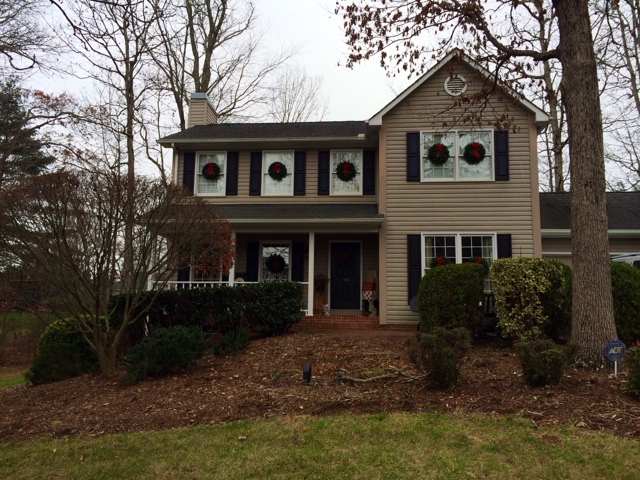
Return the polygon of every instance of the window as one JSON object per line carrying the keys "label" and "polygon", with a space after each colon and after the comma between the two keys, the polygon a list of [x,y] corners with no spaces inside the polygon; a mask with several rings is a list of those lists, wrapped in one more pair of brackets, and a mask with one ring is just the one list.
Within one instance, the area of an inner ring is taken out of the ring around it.
{"label": "window", "polygon": [[290,262],[291,244],[281,242],[273,243],[263,243],[261,249],[262,252],[260,266],[262,281],[286,281],[290,280]]}
{"label": "window", "polygon": [[[421,132],[422,181],[465,181],[492,180],[493,150],[492,140],[493,136],[493,131],[449,131],[445,133]],[[429,149],[436,144],[443,144],[450,154],[448,160],[442,164],[435,163],[429,159]],[[484,158],[476,164],[469,163],[464,157],[466,147],[477,143],[480,147],[468,150],[472,153],[484,148]]]}
{"label": "window", "polygon": [[[286,152],[264,152],[263,157],[263,188],[262,190],[264,195],[281,196],[289,196],[293,195],[294,178],[294,154],[291,150]],[[270,175],[270,167],[272,171]]]}
{"label": "window", "polygon": [[198,154],[196,168],[196,194],[202,195],[221,196],[225,195],[226,181],[225,183],[226,173],[226,152],[205,152]]}
{"label": "window", "polygon": [[423,272],[440,263],[462,263],[472,261],[481,258],[490,265],[493,259],[496,258],[496,234],[442,234],[434,235],[424,234],[424,255]]}
{"label": "window", "polygon": [[363,152],[360,150],[345,150],[343,151],[332,151],[330,168],[331,170],[331,195],[362,195],[362,164]]}

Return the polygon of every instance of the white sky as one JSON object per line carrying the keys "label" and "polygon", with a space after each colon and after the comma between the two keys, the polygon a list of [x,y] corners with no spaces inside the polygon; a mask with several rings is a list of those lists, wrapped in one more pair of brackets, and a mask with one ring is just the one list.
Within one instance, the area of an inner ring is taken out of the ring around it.
{"label": "white sky", "polygon": [[335,0],[254,0],[260,24],[268,31],[264,38],[275,50],[281,45],[302,45],[301,50],[294,60],[297,65],[304,67],[309,75],[320,76],[323,81],[323,93],[329,102],[329,111],[324,120],[367,120],[410,84],[406,78],[388,78],[376,58],[355,67],[352,71],[344,66],[347,56],[347,49],[341,29],[342,21],[333,11]]}

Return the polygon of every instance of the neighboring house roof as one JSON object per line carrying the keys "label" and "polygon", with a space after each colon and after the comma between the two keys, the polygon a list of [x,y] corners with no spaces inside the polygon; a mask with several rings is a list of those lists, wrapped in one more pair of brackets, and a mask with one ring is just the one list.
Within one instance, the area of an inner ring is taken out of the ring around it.
{"label": "neighboring house roof", "polygon": [[[445,65],[455,57],[460,57],[470,66],[490,79],[493,75],[467,55],[458,49],[454,50],[438,62],[415,82],[406,89],[368,120],[368,123],[373,126],[377,126],[382,125],[382,118],[386,114],[401,102],[430,78]],[[539,132],[546,128],[549,122],[549,117],[546,113],[531,102],[525,99],[511,88],[503,85],[512,96],[526,109],[532,112],[535,116],[535,122]]]}
{"label": "neighboring house roof", "polygon": [[249,142],[275,140],[320,140],[324,139],[343,140],[365,140],[367,125],[365,121],[329,121],[325,122],[273,123],[227,123],[203,125],[192,127],[180,132],[159,139],[159,144],[168,144],[178,141],[183,142],[187,141],[196,143],[201,142],[230,141],[238,141]]}
{"label": "neighboring house roof", "polygon": [[385,216],[378,213],[378,204],[286,204],[246,204],[242,205],[217,205],[216,208],[221,215],[233,223],[294,223],[298,224],[307,223],[317,224],[326,222],[351,224],[358,223],[381,223]]}
{"label": "neighboring house roof", "polygon": [[[608,223],[609,232],[616,231],[620,233],[632,230],[640,231],[640,192],[607,192],[606,196]],[[542,233],[545,237],[545,229],[547,234],[560,233],[570,230],[571,222],[570,193],[540,193],[540,208]]]}

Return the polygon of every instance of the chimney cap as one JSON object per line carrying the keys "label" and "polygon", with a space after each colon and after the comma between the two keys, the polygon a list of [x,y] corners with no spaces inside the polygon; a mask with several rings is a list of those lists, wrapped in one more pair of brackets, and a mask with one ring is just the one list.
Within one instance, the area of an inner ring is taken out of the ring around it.
{"label": "chimney cap", "polygon": [[208,97],[206,93],[199,92],[195,92],[191,94],[191,99],[208,99]]}

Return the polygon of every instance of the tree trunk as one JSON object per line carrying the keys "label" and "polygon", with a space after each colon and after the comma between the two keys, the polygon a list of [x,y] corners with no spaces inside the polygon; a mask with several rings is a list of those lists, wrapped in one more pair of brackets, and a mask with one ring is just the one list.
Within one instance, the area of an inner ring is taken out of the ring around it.
{"label": "tree trunk", "polygon": [[617,337],[613,314],[611,281],[606,208],[603,133],[595,55],[587,0],[554,0],[559,25],[560,43],[560,58],[563,68],[562,91],[569,127],[568,133],[570,154],[573,285],[572,329],[571,340],[580,347],[579,360],[588,369],[599,369],[609,363],[603,355],[605,345],[608,341]]}

